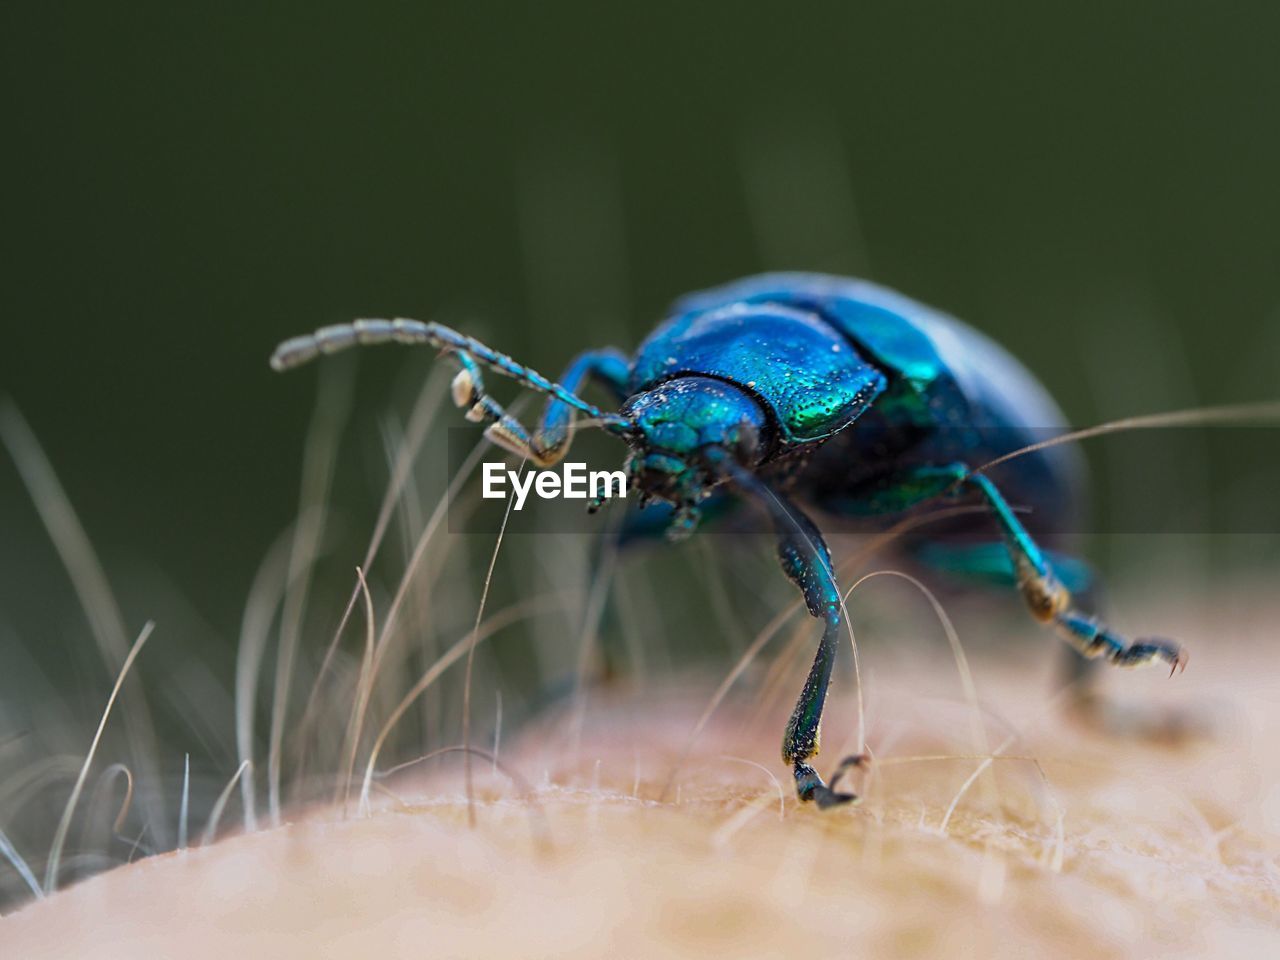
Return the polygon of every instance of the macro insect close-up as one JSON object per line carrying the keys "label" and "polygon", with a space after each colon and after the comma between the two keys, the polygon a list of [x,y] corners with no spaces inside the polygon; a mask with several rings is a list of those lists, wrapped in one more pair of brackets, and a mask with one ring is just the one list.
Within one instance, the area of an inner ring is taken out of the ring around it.
{"label": "macro insect close-up", "polygon": [[393,8],[71,2],[0,9],[6,139],[0,359],[0,958],[644,958],[1248,958],[1280,955],[1280,406],[1280,5],[863,3],[709,6],[421,3]]}
{"label": "macro insect close-up", "polygon": [[[842,600],[829,549],[807,509],[823,515],[901,519],[903,513],[946,496],[973,491],[988,510],[962,541],[923,538],[919,553],[952,571],[994,574],[1018,589],[1036,621],[1053,626],[1079,658],[1102,658],[1125,667],[1163,659],[1174,673],[1186,666],[1187,654],[1168,639],[1128,640],[1077,606],[1048,552],[1032,535],[1011,504],[1035,504],[1033,519],[1047,516],[1052,524],[1079,510],[1079,464],[1054,447],[1035,449],[1052,430],[1065,431],[1062,415],[1035,380],[995,343],[958,321],[871,283],[823,275],[778,274],[750,278],[683,298],[631,359],[616,349],[590,350],[575,357],[558,384],[452,328],[410,320],[359,320],[284,342],[271,358],[278,371],[354,345],[390,342],[431,346],[455,357],[460,367],[452,398],[471,420],[486,422],[488,438],[537,466],[553,465],[567,454],[577,414],[628,443],[627,475],[641,505],[622,533],[662,530],[679,539],[693,532],[709,499],[748,498],[773,520],[781,568],[801,592],[809,613],[823,624],[815,658],[783,737],[782,759],[792,767],[799,798],[826,807],[857,799],[828,785],[810,763],[818,751],[820,722],[840,638]],[[549,397],[536,429],[528,430],[484,390],[482,367]],[[592,382],[609,391],[621,407],[606,413],[575,393]],[[981,471],[994,461],[1016,458],[1016,468],[1001,488]],[[659,521],[646,514],[645,503],[655,500],[666,506]],[[836,776],[865,759],[857,754],[841,761]],[[1082,589],[1090,576],[1069,560]]]}

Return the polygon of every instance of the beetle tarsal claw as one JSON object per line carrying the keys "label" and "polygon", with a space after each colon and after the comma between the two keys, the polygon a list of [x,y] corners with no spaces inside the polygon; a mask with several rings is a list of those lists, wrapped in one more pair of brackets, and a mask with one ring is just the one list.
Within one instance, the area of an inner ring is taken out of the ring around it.
{"label": "beetle tarsal claw", "polygon": [[1170,673],[1170,677],[1175,675],[1184,671],[1187,665],[1189,658],[1189,653],[1184,649],[1179,647],[1174,650],[1173,655],[1170,661],[1171,666]]}
{"label": "beetle tarsal claw", "polygon": [[866,769],[870,764],[870,757],[865,754],[858,754],[844,757],[832,773],[830,780],[830,786],[833,790],[843,779],[847,774],[856,769]]}
{"label": "beetle tarsal claw", "polygon": [[458,371],[451,384],[451,393],[454,404],[460,409],[474,404],[477,398],[477,393],[474,378],[470,371],[464,368]]}

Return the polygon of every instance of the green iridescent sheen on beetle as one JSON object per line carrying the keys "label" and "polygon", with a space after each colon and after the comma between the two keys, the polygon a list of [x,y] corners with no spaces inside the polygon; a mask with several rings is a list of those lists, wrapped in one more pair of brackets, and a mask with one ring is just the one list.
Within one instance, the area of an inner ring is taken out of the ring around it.
{"label": "green iridescent sheen on beetle", "polygon": [[[1065,446],[1034,450],[1006,464],[997,483],[972,469],[1064,429],[1060,412],[1032,376],[994,342],[952,317],[868,282],[816,274],[766,274],[681,298],[631,358],[614,348],[584,352],[573,360],[558,383],[454,329],[411,320],[360,320],[281,343],[271,362],[280,371],[352,345],[386,342],[430,345],[454,357],[460,366],[452,397],[494,442],[539,465],[551,465],[566,455],[577,413],[628,444],[627,472],[640,501],[627,518],[622,538],[629,543],[663,530],[677,539],[693,532],[710,502],[722,513],[750,503],[771,522],[783,573],[800,589],[809,613],[823,623],[817,654],[784,734],[782,757],[791,766],[800,798],[828,808],[856,798],[835,788],[837,778],[863,761],[846,757],[828,785],[811,765],[840,632],[841,596],[829,551],[811,515],[847,524],[869,516],[882,526],[962,495],[984,506],[987,515],[924,525],[903,543],[921,561],[952,572],[970,572],[1016,586],[1035,619],[1054,628],[1071,645],[1077,670],[1085,657],[1129,666],[1162,659],[1177,671],[1187,659],[1176,643],[1159,639],[1131,641],[1081,611],[1071,591],[1087,587],[1087,567],[1050,551],[1079,509],[1081,484],[1074,453]],[[549,397],[543,415],[532,432],[506,411],[484,388],[483,371],[494,371]],[[578,395],[592,380],[611,393],[619,409],[606,412]]]}
{"label": "green iridescent sheen on beetle", "polygon": [[780,432],[779,441],[787,446],[823,440],[853,421],[886,387],[885,374],[867,362],[840,332],[811,313],[769,303],[753,306],[736,303],[703,310],[695,309],[675,317],[657,328],[639,349],[627,387],[632,396],[689,375],[712,377],[745,389],[763,400]]}

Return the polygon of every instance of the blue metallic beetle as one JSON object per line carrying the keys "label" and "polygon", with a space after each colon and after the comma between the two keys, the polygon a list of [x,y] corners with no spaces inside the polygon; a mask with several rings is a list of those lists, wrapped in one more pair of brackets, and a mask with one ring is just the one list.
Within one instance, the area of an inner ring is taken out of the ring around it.
{"label": "blue metallic beetle", "polygon": [[[953,521],[947,537],[933,527],[910,542],[919,557],[954,571],[992,573],[1018,588],[1036,620],[1054,626],[1081,657],[1131,666],[1162,658],[1175,671],[1185,666],[1186,654],[1166,639],[1128,640],[1077,608],[1064,580],[1080,580],[1080,564],[1043,549],[1056,529],[1031,530],[1038,521],[1062,522],[1079,510],[1075,455],[1065,446],[1033,451],[1017,459],[1000,489],[977,467],[1045,438],[1045,431],[1062,429],[1062,415],[1031,375],[991,340],[955,319],[868,282],[815,274],[766,274],[684,297],[630,359],[615,349],[585,352],[572,362],[558,384],[447,326],[410,320],[360,320],[282,342],[270,361],[280,371],[353,345],[387,342],[430,345],[455,356],[461,368],[453,383],[453,398],[495,443],[543,467],[567,454],[577,412],[627,442],[629,483],[643,498],[668,504],[669,532],[677,537],[693,532],[707,501],[753,500],[772,520],[783,570],[802,592],[808,611],[824,625],[814,662],[784,734],[782,755],[794,772],[799,797],[826,808],[855,798],[828,786],[809,763],[818,750],[820,720],[838,643],[842,599],[828,548],[810,516],[891,518],[942,497],[968,493],[984,504],[994,522]],[[537,429],[528,431],[484,390],[482,367],[550,396]],[[591,380],[611,390],[621,406],[607,413],[576,395]],[[1011,503],[1028,509],[1026,524]]]}

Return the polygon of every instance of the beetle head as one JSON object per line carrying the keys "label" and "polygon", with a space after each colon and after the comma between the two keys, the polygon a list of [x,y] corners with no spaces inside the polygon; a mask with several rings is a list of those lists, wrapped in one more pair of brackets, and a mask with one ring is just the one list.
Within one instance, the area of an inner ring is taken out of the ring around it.
{"label": "beetle head", "polygon": [[640,493],[642,503],[652,498],[667,502],[677,509],[669,535],[678,538],[692,532],[699,519],[698,504],[728,477],[727,463],[750,470],[760,463],[766,451],[762,439],[769,423],[759,403],[747,392],[725,381],[699,376],[675,378],[631,398],[620,411],[632,425],[626,436],[632,452],[626,464],[632,487]]}

